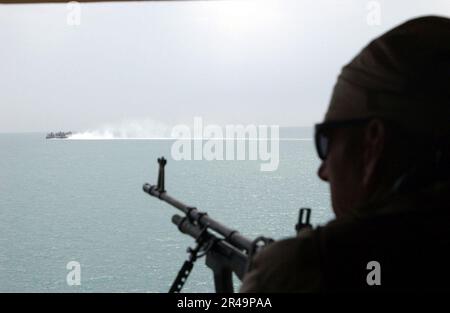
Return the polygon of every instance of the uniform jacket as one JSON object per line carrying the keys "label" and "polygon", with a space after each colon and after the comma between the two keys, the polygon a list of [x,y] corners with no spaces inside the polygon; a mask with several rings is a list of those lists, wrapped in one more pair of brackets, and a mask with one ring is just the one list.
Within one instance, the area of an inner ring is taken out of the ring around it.
{"label": "uniform jacket", "polygon": [[[241,292],[316,292],[361,291],[414,290],[450,290],[450,183],[439,183],[421,190],[394,196],[378,204],[367,206],[360,215],[333,220],[324,226],[302,232],[298,237],[281,240],[270,245],[255,256],[250,270],[244,278]],[[374,268],[368,264],[373,261],[379,262],[379,285],[368,282],[368,277]]]}

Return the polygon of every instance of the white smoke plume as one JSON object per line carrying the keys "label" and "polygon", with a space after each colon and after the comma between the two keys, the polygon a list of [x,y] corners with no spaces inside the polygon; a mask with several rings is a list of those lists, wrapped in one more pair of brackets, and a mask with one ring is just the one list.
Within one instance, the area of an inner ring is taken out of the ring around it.
{"label": "white smoke plume", "polygon": [[170,128],[163,123],[148,119],[143,120],[127,120],[117,124],[106,124],[96,129],[88,130],[81,132],[77,132],[70,136],[69,139],[80,140],[97,140],[120,139],[170,139]]}

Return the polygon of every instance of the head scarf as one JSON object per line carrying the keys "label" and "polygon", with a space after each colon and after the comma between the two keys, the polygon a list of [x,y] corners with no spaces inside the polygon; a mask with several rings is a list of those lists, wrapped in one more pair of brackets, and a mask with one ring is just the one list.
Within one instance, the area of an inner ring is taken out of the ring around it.
{"label": "head scarf", "polygon": [[344,66],[335,86],[328,110],[325,117],[325,121],[331,121],[375,117],[388,119],[396,122],[408,130],[422,133],[450,133],[450,19],[434,16],[427,16],[410,20],[398,26],[372,41],[348,64]]}

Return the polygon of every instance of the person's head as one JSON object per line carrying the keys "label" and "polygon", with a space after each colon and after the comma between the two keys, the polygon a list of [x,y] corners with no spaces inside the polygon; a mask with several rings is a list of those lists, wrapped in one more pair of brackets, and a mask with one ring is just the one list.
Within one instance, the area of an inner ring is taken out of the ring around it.
{"label": "person's head", "polygon": [[315,141],[319,156],[322,160],[318,173],[320,178],[330,183],[332,206],[337,217],[355,213],[354,210],[374,199],[383,197],[399,186],[413,171],[422,183],[443,178],[438,176],[443,164],[450,163],[442,159],[449,156],[448,152],[450,133],[450,19],[438,17],[424,17],[409,21],[391,30],[373,41],[358,54],[342,71],[335,86],[330,104],[323,123],[316,125]]}

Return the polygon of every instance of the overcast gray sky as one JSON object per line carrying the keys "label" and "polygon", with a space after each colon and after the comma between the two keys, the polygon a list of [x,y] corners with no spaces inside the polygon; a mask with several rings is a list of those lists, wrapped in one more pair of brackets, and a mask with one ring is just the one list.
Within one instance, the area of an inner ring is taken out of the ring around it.
{"label": "overcast gray sky", "polygon": [[309,126],[321,119],[325,111],[335,79],[341,67],[369,41],[386,30],[412,17],[429,14],[450,15],[450,0],[396,1],[375,1],[380,4],[381,26],[366,22],[373,10],[373,1],[350,0],[332,1],[319,0],[303,1],[239,1],[81,4],[80,25],[68,26],[67,17],[75,11],[63,4],[19,5],[0,5],[0,132],[11,132],[95,129],[106,124],[118,124],[127,121],[153,121],[170,125],[181,123],[193,124],[193,116],[202,116],[205,123],[232,124],[277,124],[283,126]]}

